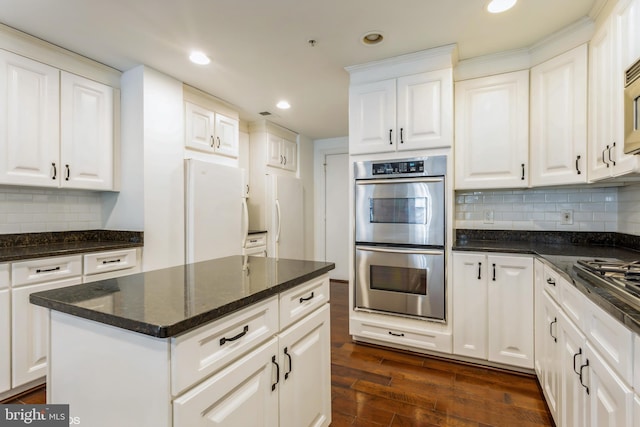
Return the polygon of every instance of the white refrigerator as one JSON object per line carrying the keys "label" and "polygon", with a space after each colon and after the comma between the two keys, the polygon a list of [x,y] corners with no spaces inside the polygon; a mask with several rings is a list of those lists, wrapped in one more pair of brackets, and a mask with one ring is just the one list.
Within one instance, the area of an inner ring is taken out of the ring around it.
{"label": "white refrigerator", "polygon": [[248,230],[248,215],[246,201],[244,194],[244,176],[243,169],[216,164],[193,159],[185,159],[185,199],[186,249],[185,259],[187,263],[196,262],[233,255],[241,255],[244,243]]}
{"label": "white refrigerator", "polygon": [[266,196],[267,207],[266,212],[267,216],[268,238],[269,244],[268,253],[270,257],[281,258],[302,259],[304,255],[303,205],[303,187],[300,179],[272,174],[267,176]]}

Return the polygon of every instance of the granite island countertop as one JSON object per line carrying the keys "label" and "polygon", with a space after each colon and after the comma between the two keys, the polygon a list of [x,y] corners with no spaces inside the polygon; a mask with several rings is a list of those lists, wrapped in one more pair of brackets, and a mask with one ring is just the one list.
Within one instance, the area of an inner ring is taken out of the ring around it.
{"label": "granite island countertop", "polygon": [[[607,258],[614,258],[626,261],[640,260],[640,252],[634,249],[617,245],[622,241],[636,248],[633,236],[617,236],[613,233],[566,233],[567,239],[563,238],[563,233],[551,233],[551,238],[541,237],[541,233],[531,232],[518,232],[510,234],[503,231],[497,233],[491,232],[483,233],[476,230],[467,233],[468,229],[458,233],[458,237],[453,246],[453,251],[466,251],[493,252],[535,255],[561,275],[565,279],[571,283],[593,302],[637,334],[640,334],[640,311],[633,307],[604,288],[593,285],[578,275],[572,266],[580,259]],[[590,238],[600,239],[597,235],[605,235],[603,240],[593,240]],[[499,239],[495,239],[498,233],[502,233]],[[587,236],[585,241],[579,234]],[[524,237],[529,240],[520,240]],[[489,237],[484,239],[477,237]]]}
{"label": "granite island countertop", "polygon": [[175,336],[320,276],[335,268],[335,263],[259,257],[233,256],[141,273],[31,294],[29,302],[43,307],[113,326],[160,338]]}

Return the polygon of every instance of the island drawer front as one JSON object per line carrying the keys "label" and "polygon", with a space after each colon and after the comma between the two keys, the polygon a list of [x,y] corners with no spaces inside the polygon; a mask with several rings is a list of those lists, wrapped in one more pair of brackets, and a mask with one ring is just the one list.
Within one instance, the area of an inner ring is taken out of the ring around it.
{"label": "island drawer front", "polygon": [[44,258],[25,261],[12,263],[12,283],[13,287],[58,280],[82,275],[82,255],[76,255],[74,256],[69,256],[50,258]]}
{"label": "island drawer front", "polygon": [[4,289],[9,287],[10,282],[9,265],[10,264],[0,264],[0,289]]}
{"label": "island drawer front", "polygon": [[176,396],[194,384],[200,381],[224,367],[245,353],[274,335],[278,332],[278,300],[276,295],[267,300],[256,304],[172,339],[171,350],[172,395]]}
{"label": "island drawer front", "polygon": [[136,268],[138,263],[137,256],[137,249],[133,248],[129,249],[119,250],[105,252],[93,253],[84,255],[84,275],[89,275],[102,273],[126,269],[131,269]]}
{"label": "island drawer front", "polygon": [[280,329],[282,330],[294,323],[323,305],[329,301],[330,292],[329,279],[329,275],[324,275],[319,278],[310,281],[306,284],[296,287],[280,294]]}

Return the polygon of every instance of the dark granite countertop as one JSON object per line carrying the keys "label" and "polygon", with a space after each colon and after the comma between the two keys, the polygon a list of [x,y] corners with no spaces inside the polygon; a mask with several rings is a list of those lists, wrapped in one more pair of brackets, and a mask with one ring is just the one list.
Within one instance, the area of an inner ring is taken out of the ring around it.
{"label": "dark granite countertop", "polygon": [[8,234],[0,235],[0,262],[7,262],[37,258],[50,257],[129,248],[144,247],[143,232],[127,231],[95,230],[86,231],[53,232],[37,233]]}
{"label": "dark granite countertop", "polygon": [[[496,237],[496,233],[490,232],[484,235],[477,230],[467,233],[458,231],[456,243],[452,246],[454,251],[473,251],[530,254],[538,257],[576,287],[593,302],[637,334],[640,334],[640,311],[629,305],[606,289],[591,284],[578,275],[573,266],[578,259],[601,258],[615,258],[627,261],[640,260],[640,252],[636,250],[636,242],[633,236],[606,236],[606,241],[591,239],[601,239],[601,234],[612,234],[600,232],[598,237],[590,236],[591,232],[581,236],[577,233],[571,233],[563,236],[559,233],[551,233],[552,239],[546,239],[537,233],[530,235],[526,232],[516,232],[512,234],[503,231],[500,240],[489,240]],[[624,242],[630,245],[633,249],[615,245]],[[532,237],[528,240],[518,240],[523,237]],[[569,237],[565,241],[562,237]]]}
{"label": "dark granite countertop", "polygon": [[136,274],[31,294],[30,301],[36,305],[155,337],[164,338],[175,336],[315,278],[335,268],[335,263],[259,257],[233,256]]}

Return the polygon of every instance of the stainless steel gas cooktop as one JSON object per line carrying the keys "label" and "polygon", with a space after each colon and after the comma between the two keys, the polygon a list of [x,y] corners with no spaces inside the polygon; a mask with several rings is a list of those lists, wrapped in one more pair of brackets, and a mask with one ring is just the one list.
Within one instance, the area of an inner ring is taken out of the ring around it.
{"label": "stainless steel gas cooktop", "polygon": [[595,286],[599,286],[608,289],[621,299],[636,309],[640,311],[640,260],[631,262],[614,259],[581,259],[576,262],[574,269],[579,276]]}

